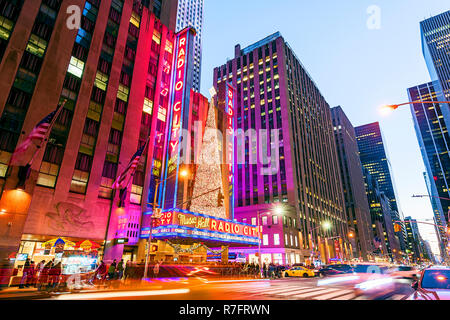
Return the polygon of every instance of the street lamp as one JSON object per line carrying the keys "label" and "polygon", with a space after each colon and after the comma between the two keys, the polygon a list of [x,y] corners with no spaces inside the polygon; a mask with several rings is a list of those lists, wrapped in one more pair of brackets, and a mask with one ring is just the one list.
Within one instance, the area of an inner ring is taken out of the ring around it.
{"label": "street lamp", "polygon": [[[173,175],[167,177],[165,180],[155,179],[156,183],[155,188],[154,200],[152,204],[152,216],[150,219],[150,228],[149,237],[147,240],[146,257],[145,262],[144,279],[147,278],[148,268],[149,257],[150,253],[150,249],[152,238],[152,220],[153,216],[157,210],[158,208],[157,198],[159,187],[161,184],[167,181],[173,177]],[[188,169],[184,169],[180,171],[179,176],[184,179],[188,178],[190,173]],[[158,214],[155,218],[159,217],[159,212]]]}
{"label": "street lamp", "polygon": [[400,107],[406,105],[419,104],[417,103],[426,104],[444,104],[442,103],[450,104],[450,101],[429,101],[417,100],[417,101],[391,105],[385,105],[381,107],[381,112],[385,114],[389,113],[396,110]]}

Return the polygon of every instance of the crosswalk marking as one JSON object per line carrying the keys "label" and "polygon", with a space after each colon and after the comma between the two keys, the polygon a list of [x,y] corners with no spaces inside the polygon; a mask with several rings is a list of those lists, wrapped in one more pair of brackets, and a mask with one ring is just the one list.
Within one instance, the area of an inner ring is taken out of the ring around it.
{"label": "crosswalk marking", "polygon": [[321,288],[323,289],[318,289],[314,292],[305,293],[293,296],[296,298],[308,298],[313,297],[319,295],[321,295],[325,293],[334,292],[340,289],[327,289]]}
{"label": "crosswalk marking", "polygon": [[313,299],[320,300],[328,300],[350,293],[348,292],[353,292],[350,290],[337,290],[339,291],[335,292],[325,295],[321,295],[318,297]]}
{"label": "crosswalk marking", "polygon": [[347,300],[351,300],[355,298],[356,297],[354,293],[353,293],[346,295],[337,297],[330,300],[341,300],[339,301]]}
{"label": "crosswalk marking", "polygon": [[279,294],[292,291],[294,289],[292,288],[279,288],[277,289],[264,291],[263,294]]}
{"label": "crosswalk marking", "polygon": [[275,294],[278,296],[292,296],[296,294],[304,293],[318,290],[315,288],[305,288],[300,290],[295,290],[285,293]]}

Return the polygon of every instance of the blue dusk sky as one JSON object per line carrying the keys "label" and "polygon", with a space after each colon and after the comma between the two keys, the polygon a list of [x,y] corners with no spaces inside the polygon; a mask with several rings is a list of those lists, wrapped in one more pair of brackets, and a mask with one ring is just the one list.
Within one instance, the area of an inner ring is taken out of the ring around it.
{"label": "blue dusk sky", "polygon": [[[413,125],[411,113],[408,105],[387,117],[380,115],[379,106],[384,104],[408,102],[407,88],[431,81],[421,50],[420,21],[450,9],[449,0],[323,0],[319,1],[301,0],[205,0],[203,38],[202,83],[201,93],[209,97],[208,89],[212,86],[213,68],[224,64],[228,58],[234,58],[234,46],[240,43],[243,48],[279,30],[284,38],[291,46],[319,88],[331,107],[341,105],[354,126],[380,121],[392,167],[398,198],[403,214],[424,221],[433,217],[430,200],[411,198],[415,194],[428,194],[422,174],[425,170]],[[373,5],[380,9],[380,28],[368,28],[371,17],[367,10]],[[438,253],[433,227],[419,226],[423,237],[431,242],[434,251]]]}

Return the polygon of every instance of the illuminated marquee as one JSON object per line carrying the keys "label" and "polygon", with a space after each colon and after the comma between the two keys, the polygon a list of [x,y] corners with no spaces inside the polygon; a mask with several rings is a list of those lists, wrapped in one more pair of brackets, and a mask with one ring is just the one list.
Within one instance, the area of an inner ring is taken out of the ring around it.
{"label": "illuminated marquee", "polygon": [[258,228],[253,226],[216,218],[204,215],[181,210],[175,210],[162,213],[162,216],[154,227],[176,226],[185,227],[196,229],[204,229],[219,232],[252,237],[258,237]]}

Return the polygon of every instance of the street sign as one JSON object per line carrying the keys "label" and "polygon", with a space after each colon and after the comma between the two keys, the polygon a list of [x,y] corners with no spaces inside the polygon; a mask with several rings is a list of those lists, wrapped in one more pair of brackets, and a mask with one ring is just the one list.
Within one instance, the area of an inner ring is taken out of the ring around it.
{"label": "street sign", "polygon": [[114,242],[116,245],[122,244],[124,244],[128,243],[129,239],[127,238],[118,238],[120,239],[115,239]]}

